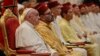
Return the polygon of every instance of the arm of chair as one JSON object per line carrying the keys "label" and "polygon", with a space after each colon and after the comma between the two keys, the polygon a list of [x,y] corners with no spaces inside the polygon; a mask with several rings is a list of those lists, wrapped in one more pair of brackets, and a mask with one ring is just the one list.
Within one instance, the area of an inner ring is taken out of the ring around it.
{"label": "arm of chair", "polygon": [[48,53],[32,53],[31,56],[50,56],[52,54]]}
{"label": "arm of chair", "polygon": [[82,44],[79,42],[75,42],[77,43],[72,43],[68,45],[65,45],[68,49],[77,48],[77,47],[82,48],[84,48],[85,43],[84,45],[82,42]]}
{"label": "arm of chair", "polygon": [[69,49],[76,48],[85,48],[85,46],[84,45],[80,45],[78,46],[65,46]]}
{"label": "arm of chair", "polygon": [[65,45],[68,49],[77,48],[78,46],[79,45],[68,44],[70,45]]}
{"label": "arm of chair", "polygon": [[84,42],[86,44],[92,44],[92,42],[86,42],[88,41]]}
{"label": "arm of chair", "polygon": [[70,43],[72,44],[79,45],[77,46],[81,45],[85,45],[85,43],[83,42],[73,42],[75,43]]}
{"label": "arm of chair", "polygon": [[16,50],[16,53],[20,54],[17,56],[26,56],[24,55],[28,56],[26,55],[35,56],[50,56],[50,53],[36,53],[35,51],[27,50]]}

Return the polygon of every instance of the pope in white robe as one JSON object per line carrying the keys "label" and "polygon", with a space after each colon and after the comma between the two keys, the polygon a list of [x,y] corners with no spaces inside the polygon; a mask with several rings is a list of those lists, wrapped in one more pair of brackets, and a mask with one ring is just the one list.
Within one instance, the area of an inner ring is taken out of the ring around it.
{"label": "pope in white robe", "polygon": [[[56,51],[51,48],[50,46],[47,45],[42,39],[38,32],[34,29],[34,25],[30,23],[29,21],[25,20],[25,21],[23,21],[23,23],[17,28],[17,30],[16,30],[16,48],[22,48],[27,50],[33,50],[33,51],[36,51],[37,53],[51,53],[51,56],[53,56],[53,54],[52,53],[55,53]],[[31,10],[34,10],[31,8],[25,10],[24,12],[26,12],[26,15],[25,16],[27,16],[28,14],[31,15],[29,14]],[[35,10],[36,11],[36,10]],[[26,11],[27,11],[27,12]]]}

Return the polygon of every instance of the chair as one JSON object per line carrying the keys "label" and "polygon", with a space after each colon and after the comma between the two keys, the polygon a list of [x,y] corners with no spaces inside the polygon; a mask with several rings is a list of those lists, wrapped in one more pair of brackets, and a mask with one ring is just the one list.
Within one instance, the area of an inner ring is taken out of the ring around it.
{"label": "chair", "polygon": [[[8,9],[7,9],[4,14],[2,18],[1,19],[1,24],[3,32],[4,39],[5,41],[4,40],[5,44],[5,51],[7,56],[50,56],[50,53],[36,53],[35,51],[29,50],[18,50],[20,49],[17,50],[15,46],[16,45],[15,42],[15,35],[16,29],[19,25],[19,23],[17,17],[13,15],[13,13]],[[7,15],[7,13],[8,13],[8,14]],[[11,14],[10,15],[10,13],[11,13]]]}
{"label": "chair", "polygon": [[4,48],[3,49],[4,45],[4,38],[1,25],[0,23],[0,49],[3,50]]}

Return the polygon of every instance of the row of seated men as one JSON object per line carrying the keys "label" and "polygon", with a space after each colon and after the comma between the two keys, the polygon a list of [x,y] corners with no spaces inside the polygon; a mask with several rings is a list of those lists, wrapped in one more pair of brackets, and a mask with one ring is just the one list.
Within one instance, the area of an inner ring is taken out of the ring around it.
{"label": "row of seated men", "polygon": [[[8,36],[8,42],[10,41],[14,41],[14,40],[9,40],[9,36],[10,37],[14,36],[15,37],[15,41],[16,45],[15,45],[17,49],[28,50],[33,50],[37,53],[50,53],[50,55],[48,56],[100,56],[100,43],[99,38],[100,40],[99,33],[99,25],[100,27],[99,18],[99,13],[100,11],[99,6],[92,3],[89,4],[73,5],[69,3],[66,3],[62,5],[56,1],[52,1],[54,2],[44,3],[46,2],[40,3],[33,8],[25,8],[22,15],[20,15],[19,21],[20,25],[18,27],[18,25],[19,24],[12,20],[10,24],[10,26],[8,22],[8,21],[5,20],[8,16],[8,19],[14,19],[11,17],[15,17],[16,20],[16,16],[14,16],[12,12],[8,9],[6,10],[4,14],[1,18],[1,23],[2,23],[4,19],[6,23],[7,25],[4,26],[8,26],[6,29],[12,28],[10,27],[11,25],[13,29],[12,30],[14,34],[10,34],[8,33],[12,31],[10,29],[5,37]],[[17,24],[17,25],[13,25],[13,23]],[[10,45],[10,47],[12,46],[14,45]],[[5,29],[5,27],[2,28]],[[7,40],[6,38],[5,41]],[[14,29],[15,28],[17,29]],[[7,47],[7,44],[6,45]]]}

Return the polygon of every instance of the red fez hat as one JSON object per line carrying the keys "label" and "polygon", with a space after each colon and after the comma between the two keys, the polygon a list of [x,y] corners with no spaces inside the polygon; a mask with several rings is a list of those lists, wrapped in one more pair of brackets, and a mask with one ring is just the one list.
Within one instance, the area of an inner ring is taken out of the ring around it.
{"label": "red fez hat", "polygon": [[64,2],[63,6],[70,6],[72,4],[69,2],[65,3]]}
{"label": "red fez hat", "polygon": [[44,13],[48,8],[47,4],[45,3],[40,3],[35,7],[36,11],[37,9],[39,13],[41,15],[45,14]]}
{"label": "red fez hat", "polygon": [[48,5],[48,6],[50,9],[59,5],[60,5],[60,3],[56,1],[51,1],[53,2],[49,2]]}
{"label": "red fez hat", "polygon": [[69,9],[72,7],[69,6],[63,6],[62,8],[62,12],[60,13],[66,13],[67,14]]}
{"label": "red fez hat", "polygon": [[87,6],[84,4],[80,4],[79,7],[80,10],[81,8]]}
{"label": "red fez hat", "polygon": [[78,5],[75,4],[73,4],[72,7],[74,8]]}
{"label": "red fez hat", "polygon": [[3,6],[6,7],[13,6],[17,6],[17,0],[4,0],[3,2]]}

